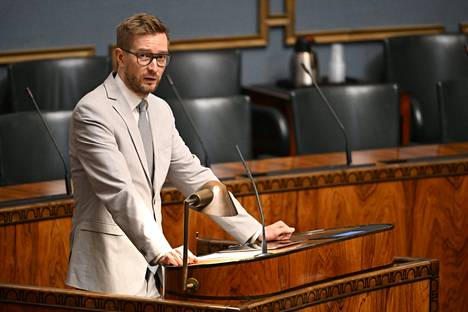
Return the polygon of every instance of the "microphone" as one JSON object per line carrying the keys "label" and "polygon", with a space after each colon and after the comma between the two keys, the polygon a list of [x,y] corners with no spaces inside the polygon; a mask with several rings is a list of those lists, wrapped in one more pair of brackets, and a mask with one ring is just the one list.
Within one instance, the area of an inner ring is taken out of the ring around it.
{"label": "microphone", "polygon": [[259,211],[261,219],[262,231],[262,242],[261,246],[262,250],[261,254],[257,255],[257,257],[268,255],[267,248],[267,241],[265,233],[265,224],[263,208],[260,199],[259,194],[257,190],[255,181],[247,164],[237,144],[235,146],[238,153],[240,157],[242,163],[253,186],[254,191],[256,198]]}
{"label": "microphone", "polygon": [[210,167],[211,163],[210,165],[209,156],[206,147],[203,140],[202,139],[200,133],[195,124],[193,120],[188,112],[178,91],[171,77],[167,72],[165,75],[170,85],[172,90],[175,95],[180,107],[182,108],[183,113],[189,121],[190,125],[194,132],[201,146],[204,158],[204,166],[206,167]]}
{"label": "microphone", "polygon": [[347,136],[344,126],[331,105],[314,79],[312,74],[305,65],[304,63],[301,63],[301,66],[306,73],[312,78],[312,83],[315,88],[318,92],[321,98],[325,103],[329,111],[330,111],[339,127],[343,135],[345,141],[346,163],[348,166],[352,164],[352,157],[351,150]]}
{"label": "microphone", "polygon": [[59,148],[54,136],[42,114],[34,97],[29,87],[26,87],[26,92],[27,90],[28,95],[31,100],[36,111],[40,117],[41,120],[50,138],[54,145],[55,149],[59,156],[61,160],[64,170],[65,175],[64,177],[65,181],[66,193],[68,195],[72,195],[72,192],[71,181],[68,169],[63,155]]}

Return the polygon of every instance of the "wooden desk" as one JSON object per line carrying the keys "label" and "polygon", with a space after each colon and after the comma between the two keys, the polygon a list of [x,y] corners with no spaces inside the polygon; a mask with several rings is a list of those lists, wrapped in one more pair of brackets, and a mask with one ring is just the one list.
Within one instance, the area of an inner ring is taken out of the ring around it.
{"label": "wooden desk", "polygon": [[[440,303],[443,311],[462,311],[468,304],[468,253],[466,248],[468,237],[468,143],[461,144],[434,145],[354,152],[353,157],[356,164],[377,162],[376,166],[321,171],[295,172],[257,177],[257,183],[265,209],[266,223],[282,219],[296,227],[298,231],[360,224],[385,223],[395,224],[395,255],[440,259],[441,265]],[[73,206],[73,200],[61,200],[0,209],[0,281],[33,285],[62,287],[68,259],[68,242]],[[255,173],[267,173],[271,171],[343,164],[345,160],[343,153],[292,157],[248,162]],[[250,182],[241,176],[243,169],[240,163],[213,165],[213,170],[221,177],[233,177],[224,182],[249,212],[258,217],[255,199]],[[175,246],[182,244],[182,195],[172,188],[165,188],[162,193],[164,230],[171,244]],[[201,236],[229,239],[220,229],[204,216],[193,212],[190,227],[192,234],[197,230]],[[0,189],[0,198],[5,199],[11,198],[9,191],[27,190],[28,186],[23,185],[15,188]],[[410,158],[415,162],[385,163],[384,160],[403,160]]]}

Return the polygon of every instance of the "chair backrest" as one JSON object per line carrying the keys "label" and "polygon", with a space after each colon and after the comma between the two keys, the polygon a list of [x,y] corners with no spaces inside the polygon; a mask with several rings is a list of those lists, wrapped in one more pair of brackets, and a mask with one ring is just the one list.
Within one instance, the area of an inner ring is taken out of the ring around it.
{"label": "chair backrest", "polygon": [[468,141],[468,78],[464,79],[441,82],[437,83],[438,97],[440,106],[440,110],[442,134],[442,142]]}
{"label": "chair backrest", "polygon": [[[63,178],[65,172],[61,160],[54,147],[53,143],[49,137],[39,115],[35,112],[20,112],[0,115],[0,184],[7,185],[50,180],[59,179]],[[45,112],[43,114],[57,142],[59,148],[63,154],[68,168],[68,143],[69,125],[72,111],[58,111],[56,112]]]}
{"label": "chair backrest", "polygon": [[[241,73],[240,54],[239,50],[213,50],[211,51],[184,51],[171,53],[171,61],[169,65],[166,69],[166,73],[171,76],[182,98],[197,98],[220,97],[239,95],[241,91],[240,78]],[[168,82],[164,76],[154,94],[166,100],[175,97],[173,91]]]}
{"label": "chair backrest", "polygon": [[[235,161],[239,161],[239,157],[234,146],[237,144],[246,159],[252,158],[251,135],[251,116],[250,101],[247,96],[240,96],[226,97],[190,99],[185,100],[184,104],[187,110],[195,124],[206,147],[210,163],[217,163]],[[172,99],[168,101],[173,111],[177,128],[185,142],[192,152],[198,156],[202,162],[206,159],[200,143],[187,117],[178,102]]]}
{"label": "chair backrest", "polygon": [[37,101],[41,109],[50,111],[59,110],[72,110],[80,98],[103,82],[111,71],[111,62],[108,56],[97,56],[93,57],[69,58],[64,59],[44,60],[22,62],[10,64],[11,91],[13,111],[26,111],[32,109],[32,104],[26,93],[25,88],[29,86]]}
{"label": "chair backrest", "polygon": [[[400,132],[399,120],[400,116],[399,101],[399,92],[397,86],[392,84],[372,84],[370,85],[351,85],[323,86],[322,90],[345,127],[349,142],[352,150],[368,149],[399,146]],[[345,151],[344,138],[340,128],[315,88],[306,88],[293,91],[291,95],[295,128],[297,152],[299,154],[305,154],[340,151]]]}
{"label": "chair backrest", "polygon": [[439,110],[437,102],[436,82],[454,79],[461,77],[468,77],[468,59],[464,50],[464,44],[468,38],[462,34],[438,34],[432,35],[397,37],[385,39],[386,71],[387,81],[397,83],[402,91],[407,92],[418,101],[421,108],[422,128],[419,132],[413,127],[412,140],[420,142],[439,142],[441,137]]}

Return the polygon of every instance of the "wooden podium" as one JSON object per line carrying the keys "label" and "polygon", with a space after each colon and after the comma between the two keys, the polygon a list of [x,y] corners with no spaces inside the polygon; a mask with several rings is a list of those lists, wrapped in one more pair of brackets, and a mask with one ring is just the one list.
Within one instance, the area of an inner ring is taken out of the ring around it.
{"label": "wooden podium", "polygon": [[[359,311],[437,311],[438,261],[426,261],[425,267],[414,267],[422,264],[421,259],[401,258],[393,259],[393,245],[392,224],[375,224],[370,225],[318,230],[294,234],[289,243],[282,244],[271,244],[268,255],[258,256],[260,250],[247,248],[242,251],[224,250],[201,260],[200,264],[190,265],[188,277],[198,286],[191,290],[183,290],[183,271],[181,267],[165,267],[164,299],[184,300],[239,307],[255,306],[257,310],[281,310],[286,307],[293,310],[306,308],[312,311],[322,311],[323,305],[330,307],[349,306],[345,311],[353,311],[353,302],[360,306]],[[422,283],[416,283],[429,276],[433,276]]]}

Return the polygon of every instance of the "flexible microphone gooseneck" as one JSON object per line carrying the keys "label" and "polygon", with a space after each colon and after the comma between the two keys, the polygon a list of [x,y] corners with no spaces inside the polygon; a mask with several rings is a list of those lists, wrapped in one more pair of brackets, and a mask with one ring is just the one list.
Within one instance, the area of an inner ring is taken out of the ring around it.
{"label": "flexible microphone gooseneck", "polygon": [[59,156],[61,160],[64,170],[65,175],[64,177],[66,190],[66,194],[68,195],[72,195],[72,192],[71,181],[68,169],[63,155],[59,148],[54,136],[42,114],[36,101],[29,87],[26,87],[26,90],[32,102],[36,112],[37,112],[50,138],[54,145],[55,149]]}
{"label": "flexible microphone gooseneck", "polygon": [[343,135],[345,141],[346,163],[348,166],[352,164],[352,154],[345,128],[335,111],[325,96],[313,77],[312,74],[307,68],[304,63],[301,63],[301,66],[306,73],[312,78],[312,83],[315,88],[318,92],[321,98],[325,103],[329,111],[330,111],[339,127]]}
{"label": "flexible microphone gooseneck", "polygon": [[258,191],[256,185],[255,181],[247,164],[237,144],[235,146],[240,158],[243,165],[252,184],[255,194],[259,211],[261,219],[262,231],[262,243],[261,245],[262,249],[262,253],[258,255],[257,256],[257,257],[262,256],[264,256],[268,254],[267,249],[267,241],[265,231],[265,223],[264,216],[263,207],[261,203]]}
{"label": "flexible microphone gooseneck", "polygon": [[189,121],[190,124],[201,146],[204,156],[204,166],[206,167],[210,167],[211,165],[206,147],[203,140],[202,139],[199,131],[195,124],[195,123],[188,112],[182,99],[172,79],[168,73],[165,74],[165,75],[170,85],[172,90],[175,95],[180,107],[181,107],[184,114]]}

